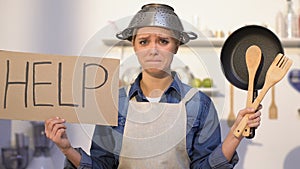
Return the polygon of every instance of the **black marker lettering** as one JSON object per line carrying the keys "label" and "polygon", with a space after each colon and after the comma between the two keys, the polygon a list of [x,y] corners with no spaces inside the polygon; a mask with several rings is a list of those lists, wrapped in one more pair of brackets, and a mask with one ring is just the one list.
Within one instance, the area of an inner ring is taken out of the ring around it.
{"label": "black marker lettering", "polygon": [[58,93],[59,99],[58,97],[59,101],[59,106],[66,106],[73,107],[77,107],[80,105],[76,104],[66,103],[62,103],[62,63],[60,62],[58,66],[59,66],[58,69]]}
{"label": "black marker lettering", "polygon": [[[82,107],[85,107],[85,94],[87,89],[97,89],[101,87],[107,82],[108,76],[108,71],[101,65],[93,63],[92,64],[88,64],[84,63],[83,68],[83,73],[82,90]],[[86,86],[86,72],[88,67],[90,67],[91,66],[96,66],[102,69],[103,69],[105,75],[104,78],[103,82],[97,86],[93,87],[90,87]]]}
{"label": "black marker lettering", "polygon": [[10,82],[9,80],[10,70],[10,64],[9,60],[7,60],[7,64],[6,81],[5,86],[4,103],[4,109],[6,109],[7,100],[8,90],[9,85],[25,85],[24,88],[25,86],[24,95],[24,103],[26,109],[27,107],[27,103],[28,81],[29,64],[30,63],[26,62],[25,75],[25,82],[21,81],[14,81]]}
{"label": "black marker lettering", "polygon": [[36,86],[39,85],[50,85],[53,83],[49,82],[36,82],[36,76],[35,78],[36,71],[36,67],[37,65],[52,64],[52,62],[34,62],[33,65],[33,102],[34,106],[46,106],[53,107],[53,104],[50,104],[46,103],[40,104],[36,103]]}

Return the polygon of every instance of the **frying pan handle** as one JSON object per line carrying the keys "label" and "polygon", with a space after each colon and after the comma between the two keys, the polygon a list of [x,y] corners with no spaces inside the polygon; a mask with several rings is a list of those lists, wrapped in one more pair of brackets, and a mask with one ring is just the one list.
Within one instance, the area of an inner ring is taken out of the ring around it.
{"label": "frying pan handle", "polygon": [[[249,136],[246,136],[247,139],[251,139],[254,138],[255,134],[255,129],[257,128],[251,127],[250,129]],[[253,103],[256,98],[258,94],[258,92],[259,91],[255,90],[253,92],[253,99],[252,101]]]}
{"label": "frying pan handle", "polygon": [[255,134],[255,129],[257,128],[251,127],[250,129],[249,136],[246,136],[247,139],[251,139],[254,138]]}

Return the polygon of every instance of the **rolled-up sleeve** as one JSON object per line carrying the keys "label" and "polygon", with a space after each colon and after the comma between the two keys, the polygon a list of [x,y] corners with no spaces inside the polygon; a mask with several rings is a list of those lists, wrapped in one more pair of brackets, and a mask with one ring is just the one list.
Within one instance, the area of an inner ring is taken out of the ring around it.
{"label": "rolled-up sleeve", "polygon": [[79,152],[81,154],[81,158],[79,167],[77,168],[66,158],[64,166],[64,169],[90,169],[94,168],[99,169],[111,169],[116,168],[116,164],[115,159],[113,154],[109,152],[104,150],[100,147],[94,143],[92,143],[92,146],[91,151],[93,155],[91,156],[88,155],[85,151],[80,148],[75,148],[75,150]]}
{"label": "rolled-up sleeve", "polygon": [[231,161],[228,162],[228,161],[224,155],[222,151],[222,144],[220,144],[211,154],[209,159],[209,163],[211,167],[211,168],[216,169],[229,169],[234,167],[237,163],[239,159],[239,158],[236,152],[235,153],[231,160]]}
{"label": "rolled-up sleeve", "polygon": [[92,162],[91,158],[85,151],[80,148],[75,148],[75,150],[79,152],[81,155],[80,166],[77,168],[66,158],[64,166],[64,169],[91,169],[92,167]]}

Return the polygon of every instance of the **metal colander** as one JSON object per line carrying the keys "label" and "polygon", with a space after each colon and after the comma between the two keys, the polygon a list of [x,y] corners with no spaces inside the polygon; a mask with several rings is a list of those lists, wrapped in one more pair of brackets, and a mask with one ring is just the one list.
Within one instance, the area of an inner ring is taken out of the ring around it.
{"label": "metal colander", "polygon": [[116,34],[116,37],[123,40],[127,40],[131,41],[133,35],[135,31],[133,30],[143,27],[147,27],[151,26],[160,27],[172,30],[180,37],[176,37],[180,40],[181,44],[186,44],[189,40],[196,39],[198,35],[193,32],[184,32],[184,29],[182,24],[179,18],[175,13],[173,8],[167,5],[161,4],[148,4],[143,6],[139,12],[134,16],[129,25],[126,29]]}

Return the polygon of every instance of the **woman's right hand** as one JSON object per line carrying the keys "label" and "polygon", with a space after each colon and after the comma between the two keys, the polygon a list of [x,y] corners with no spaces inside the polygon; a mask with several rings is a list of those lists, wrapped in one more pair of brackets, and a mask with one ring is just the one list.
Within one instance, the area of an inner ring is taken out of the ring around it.
{"label": "woman's right hand", "polygon": [[51,118],[45,121],[45,132],[47,137],[52,140],[63,153],[68,151],[72,147],[66,133],[66,127],[64,123],[66,122],[64,119],[57,117],[53,118]]}

